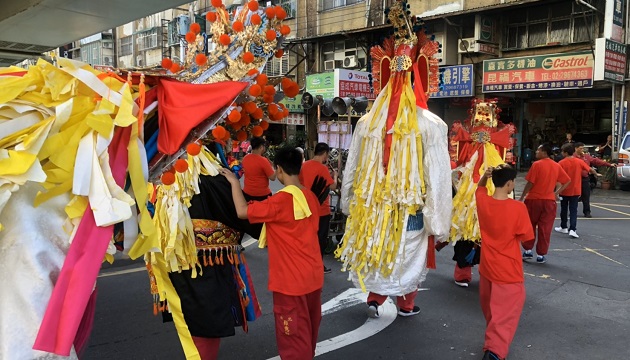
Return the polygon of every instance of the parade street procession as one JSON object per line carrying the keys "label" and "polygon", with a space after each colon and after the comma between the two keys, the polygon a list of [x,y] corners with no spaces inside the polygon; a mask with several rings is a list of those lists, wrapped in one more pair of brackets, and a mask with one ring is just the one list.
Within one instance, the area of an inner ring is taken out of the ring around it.
{"label": "parade street procession", "polygon": [[[340,0],[229,0],[104,2],[53,0],[12,4],[0,19],[0,360],[63,359],[258,359],[262,360],[351,359],[627,359],[630,316],[630,195],[630,133],[627,129],[627,57],[629,3],[617,0],[508,0],[504,1]],[[578,203],[584,207],[577,235]]]}

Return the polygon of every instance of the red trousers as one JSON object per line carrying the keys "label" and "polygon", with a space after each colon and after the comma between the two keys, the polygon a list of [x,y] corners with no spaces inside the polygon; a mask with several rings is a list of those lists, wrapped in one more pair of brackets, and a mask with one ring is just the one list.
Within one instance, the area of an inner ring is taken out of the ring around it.
{"label": "red trousers", "polygon": [[454,280],[458,282],[464,282],[468,283],[472,281],[472,266],[468,266],[464,268],[460,268],[456,262],[454,272]]}
{"label": "red trousers", "polygon": [[[401,309],[407,311],[412,311],[415,305],[415,299],[417,295],[417,290],[403,296],[397,296],[397,306]],[[372,292],[370,292],[368,296],[367,303],[375,301],[379,304],[379,306],[383,304],[386,300],[388,296],[384,295],[377,294]]]}
{"label": "red trousers", "polygon": [[201,360],[217,360],[218,356],[220,342],[220,338],[209,338],[192,336],[194,344],[198,351],[200,355]]}
{"label": "red trousers", "polygon": [[311,293],[300,296],[293,296],[282,294],[277,292],[273,292],[273,307],[275,323],[276,340],[280,358],[284,360],[302,360],[314,358],[321,318],[321,288]]}
{"label": "red trousers", "polygon": [[500,284],[492,282],[480,274],[479,287],[480,303],[486,322],[485,340],[483,350],[490,350],[502,359],[506,358],[511,343],[515,334],[525,301],[525,288],[523,283]]}
{"label": "red trousers", "polygon": [[531,200],[525,199],[525,204],[528,210],[534,233],[538,235],[537,240],[533,240],[522,243],[525,250],[532,250],[536,242],[536,251],[537,255],[547,255],[550,243],[550,238],[553,227],[557,208],[556,200]]}

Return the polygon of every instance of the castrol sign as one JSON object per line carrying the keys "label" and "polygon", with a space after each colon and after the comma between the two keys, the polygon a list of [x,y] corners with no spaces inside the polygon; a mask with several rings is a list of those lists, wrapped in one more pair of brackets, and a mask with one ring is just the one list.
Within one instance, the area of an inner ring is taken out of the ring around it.
{"label": "castrol sign", "polygon": [[592,53],[587,51],[572,53],[554,54],[485,60],[483,64],[483,93],[500,92],[550,90],[566,89],[589,88],[593,86],[593,72],[594,62]]}

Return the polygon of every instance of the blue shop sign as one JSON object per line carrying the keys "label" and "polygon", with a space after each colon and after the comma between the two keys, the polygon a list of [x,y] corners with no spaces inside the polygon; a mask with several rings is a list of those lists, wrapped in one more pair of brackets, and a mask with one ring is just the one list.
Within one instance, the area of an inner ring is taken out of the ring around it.
{"label": "blue shop sign", "polygon": [[470,97],[474,96],[474,78],[473,67],[472,63],[467,65],[445,66],[439,68],[440,76],[440,90],[436,93],[431,95],[432,98]]}

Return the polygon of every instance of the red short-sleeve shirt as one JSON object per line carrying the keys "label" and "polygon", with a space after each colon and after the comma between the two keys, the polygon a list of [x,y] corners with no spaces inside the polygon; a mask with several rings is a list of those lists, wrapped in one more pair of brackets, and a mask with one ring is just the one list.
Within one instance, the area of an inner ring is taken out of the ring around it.
{"label": "red short-sleeve shirt", "polygon": [[481,236],[482,249],[479,269],[479,273],[494,283],[519,283],[524,281],[520,242],[534,239],[534,234],[526,206],[521,202],[511,199],[499,200],[487,195],[486,187],[478,187],[476,193],[477,211]]}
{"label": "red short-sleeve shirt", "polygon": [[242,165],[244,173],[244,186],[243,191],[250,196],[265,196],[272,193],[269,187],[269,177],[273,175],[274,171],[268,159],[262,156],[255,154],[248,154],[243,158]]}
{"label": "red short-sleeve shirt", "polygon": [[323,287],[323,264],[318,241],[319,214],[318,213],[319,203],[315,195],[309,189],[302,189],[312,214],[309,218],[298,220],[294,219],[293,195],[285,192],[279,192],[262,202],[251,202],[248,206],[248,218],[251,223],[265,223],[268,248],[269,269],[268,284],[268,289],[273,292],[278,292],[286,295],[299,296],[310,293]]}
{"label": "red short-sleeve shirt", "polygon": [[[308,160],[302,164],[301,170],[299,175],[300,183],[309,190],[311,188],[313,183],[318,175],[325,179],[328,186],[333,185],[333,178],[331,177],[327,167],[321,163],[317,161],[313,160]],[[323,204],[320,205],[319,210],[319,215],[322,216],[328,215],[331,213],[329,201],[329,197],[327,197]]]}
{"label": "red short-sleeve shirt", "polygon": [[564,184],[571,180],[564,170],[560,166],[560,165],[550,158],[546,158],[537,161],[533,163],[525,179],[529,182],[533,184],[533,186],[527,195],[527,199],[534,200],[557,200],[554,193],[556,184],[559,183]]}
{"label": "red short-sleeve shirt", "polygon": [[570,177],[571,183],[562,191],[560,195],[565,196],[581,196],[581,185],[582,171],[590,171],[590,169],[583,160],[573,157],[567,157],[560,161],[559,164],[565,172]]}

